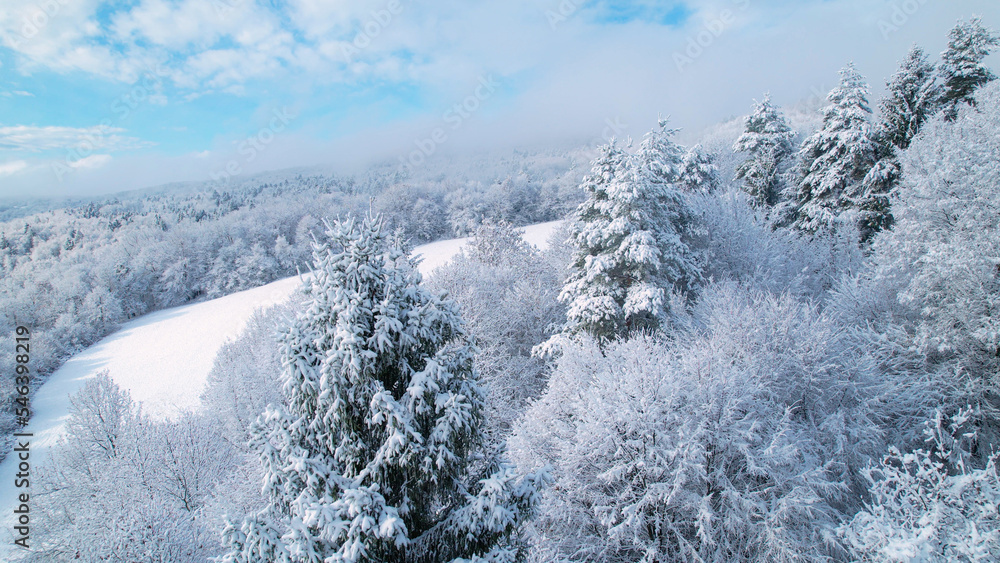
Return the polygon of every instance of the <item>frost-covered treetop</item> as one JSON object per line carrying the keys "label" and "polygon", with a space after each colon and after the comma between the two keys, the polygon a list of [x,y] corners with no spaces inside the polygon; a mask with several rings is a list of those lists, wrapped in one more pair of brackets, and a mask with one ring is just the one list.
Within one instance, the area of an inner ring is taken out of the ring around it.
{"label": "frost-covered treetop", "polygon": [[711,193],[719,186],[718,169],[714,162],[713,156],[705,151],[701,144],[696,144],[684,153],[680,182],[687,191],[697,193]]}
{"label": "frost-covered treetop", "polygon": [[675,130],[667,129],[665,120],[660,120],[659,127],[648,133],[634,154],[627,153],[613,142],[603,147],[600,156],[594,161],[592,174],[586,177],[581,187],[588,198],[579,206],[571,237],[576,249],[571,266],[573,270],[560,295],[560,300],[568,304],[566,334],[577,335],[585,332],[601,340],[613,339],[635,331],[656,330],[665,311],[666,294],[670,289],[689,290],[697,283],[701,273],[696,259],[688,244],[688,229],[691,222],[681,190],[684,150],[671,139]]}
{"label": "frost-covered treetop", "polygon": [[869,87],[865,79],[857,69],[853,62],[849,62],[840,72],[841,81],[839,86],[830,91],[827,97],[830,104],[823,109],[824,118],[830,123],[835,125],[841,123],[845,125],[850,125],[857,121],[867,122],[871,113],[871,109],[868,102],[869,92]]}
{"label": "frost-covered treetop", "polygon": [[312,301],[282,338],[282,406],[268,409],[254,425],[252,442],[261,455],[268,507],[238,527],[230,524],[223,534],[230,549],[225,561],[349,562],[459,561],[480,556],[511,560],[518,551],[511,538],[534,504],[540,476],[520,477],[502,459],[486,459],[480,451],[483,397],[472,362],[475,349],[467,338],[455,304],[422,288],[415,262],[390,240],[379,217],[357,222],[352,219],[327,225],[327,241],[314,247],[315,273],[307,292]]}
{"label": "frost-covered treetop", "polygon": [[899,149],[905,149],[924,123],[937,109],[940,102],[941,90],[934,73],[935,67],[929,62],[925,53],[919,46],[914,45],[900,67],[887,84],[888,90],[886,96],[880,103],[882,118],[880,129],[885,141]]}
{"label": "frost-covered treetop", "polygon": [[759,153],[763,151],[774,151],[775,155],[781,157],[791,153],[794,134],[778,108],[772,104],[769,94],[765,94],[762,101],[755,103],[751,114],[745,118],[745,131],[736,141],[733,146],[733,152],[742,152]]}
{"label": "frost-covered treetop", "polygon": [[800,152],[803,178],[799,187],[798,199],[799,207],[796,225],[802,230],[813,232],[832,229],[844,219],[841,214],[855,206],[855,201],[862,198],[862,181],[875,162],[876,151],[870,121],[871,111],[868,101],[868,85],[853,64],[849,63],[840,73],[841,83],[828,94],[829,105],[822,110],[824,126],[804,142]]}
{"label": "frost-covered treetop", "polygon": [[733,151],[748,153],[748,158],[736,169],[736,180],[743,180],[747,191],[759,205],[775,205],[781,190],[779,185],[784,161],[793,153],[792,141],[795,135],[778,109],[771,103],[769,95],[765,94],[763,100],[755,104],[752,112],[745,120],[745,132],[734,142]]}
{"label": "frost-covered treetop", "polygon": [[974,93],[979,87],[996,78],[995,74],[986,66],[981,63],[1000,42],[1000,37],[996,36],[982,25],[980,18],[976,17],[966,22],[960,21],[949,33],[948,47],[941,55],[940,71],[944,81],[945,90],[943,98],[946,117],[950,120],[956,119],[959,103],[975,104]]}

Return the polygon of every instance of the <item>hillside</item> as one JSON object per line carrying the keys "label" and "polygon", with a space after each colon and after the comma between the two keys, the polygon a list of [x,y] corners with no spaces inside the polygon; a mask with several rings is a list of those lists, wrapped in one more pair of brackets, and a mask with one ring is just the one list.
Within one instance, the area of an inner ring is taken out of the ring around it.
{"label": "hillside", "polygon": [[[127,322],[116,332],[71,358],[38,389],[33,401],[35,414],[25,431],[35,435],[30,447],[32,459],[41,461],[61,436],[69,405],[69,398],[100,371],[108,370],[112,379],[141,403],[144,412],[158,418],[169,418],[180,412],[199,409],[200,397],[217,352],[224,343],[240,334],[254,311],[287,301],[294,295],[301,282],[299,277],[289,277],[263,286],[204,302],[158,311]],[[10,455],[0,466],[0,512],[4,513],[3,535],[0,557],[10,557],[13,501],[16,495],[13,485],[18,462]],[[469,238],[458,238],[431,243],[414,248],[413,254],[422,257],[420,271],[425,275],[447,262],[467,244]],[[524,238],[527,242],[540,248],[546,247],[553,232],[561,221],[526,226]]]}

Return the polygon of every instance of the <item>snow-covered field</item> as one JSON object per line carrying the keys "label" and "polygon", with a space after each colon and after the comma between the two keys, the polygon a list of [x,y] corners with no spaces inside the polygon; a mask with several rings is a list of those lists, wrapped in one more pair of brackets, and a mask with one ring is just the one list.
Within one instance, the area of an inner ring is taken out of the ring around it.
{"label": "snow-covered field", "polygon": [[[107,369],[112,379],[142,405],[144,412],[155,417],[168,418],[181,412],[198,408],[202,392],[217,352],[226,341],[235,338],[243,329],[254,311],[287,301],[301,284],[299,277],[291,277],[260,287],[209,301],[158,311],[128,322],[118,331],[71,358],[40,387],[33,399],[35,414],[25,431],[33,434],[30,446],[32,467],[36,468],[46,457],[49,448],[57,442],[68,414],[69,396],[82,387],[86,380]],[[4,523],[0,559],[6,560],[12,547],[10,537],[15,496],[14,481],[17,470],[16,456],[9,455],[0,466],[0,508]],[[467,237],[436,242],[416,247],[413,254],[423,257],[419,268],[425,275],[447,262],[468,242]],[[524,239],[531,244],[543,249],[561,221],[526,226]]]}

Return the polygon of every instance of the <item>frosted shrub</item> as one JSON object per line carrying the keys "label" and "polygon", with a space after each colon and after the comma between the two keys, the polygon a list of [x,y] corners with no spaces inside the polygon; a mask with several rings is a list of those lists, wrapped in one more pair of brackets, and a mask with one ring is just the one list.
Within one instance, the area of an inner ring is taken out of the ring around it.
{"label": "frosted shrub", "polygon": [[932,563],[988,561],[1000,559],[1000,480],[997,473],[997,455],[991,456],[983,469],[973,469],[968,466],[967,442],[975,436],[965,428],[970,412],[966,409],[946,419],[939,411],[935,420],[925,428],[928,448],[902,454],[894,446],[878,465],[869,467],[863,472],[870,485],[871,502],[839,531],[853,549],[860,561]]}
{"label": "frosted shrub", "polygon": [[600,348],[593,342],[577,342],[563,352],[544,396],[529,409],[511,440],[511,452],[523,470],[552,464],[555,483],[548,489],[533,533],[537,561],[823,561],[842,554],[834,530],[842,519],[853,514],[855,493],[864,490],[855,473],[885,447],[871,411],[892,391],[845,344],[845,333],[828,317],[790,297],[779,297],[726,284],[706,287],[684,333],[671,334],[671,341],[641,335]]}

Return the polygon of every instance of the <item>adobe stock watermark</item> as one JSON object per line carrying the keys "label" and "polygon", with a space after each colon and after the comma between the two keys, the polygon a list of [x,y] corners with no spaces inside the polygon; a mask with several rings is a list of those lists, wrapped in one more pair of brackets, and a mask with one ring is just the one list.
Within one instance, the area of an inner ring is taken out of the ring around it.
{"label": "adobe stock watermark", "polygon": [[897,32],[909,22],[912,17],[924,6],[931,0],[898,0],[891,3],[892,9],[889,19],[880,19],[877,24],[884,40],[888,40],[891,35]]}
{"label": "adobe stock watermark", "polygon": [[600,136],[591,139],[587,146],[591,148],[597,148],[609,143],[614,139],[626,140],[628,137],[627,131],[629,126],[622,121],[620,117],[606,118],[604,121],[605,126],[602,130]]}
{"label": "adobe stock watermark", "polygon": [[118,96],[109,104],[109,109],[113,117],[104,118],[93,128],[91,133],[83,136],[76,145],[67,149],[63,160],[52,162],[51,168],[58,181],[62,182],[67,175],[83,167],[100,157],[96,152],[109,146],[115,139],[115,135],[125,131],[120,125],[130,117],[134,111],[144,104],[149,103],[152,97],[160,92],[164,79],[168,74],[162,65],[152,68],[147,68],[140,77],[129,89]]}
{"label": "adobe stock watermark", "polygon": [[404,4],[399,0],[389,0],[383,9],[370,11],[370,17],[361,27],[351,42],[341,46],[343,57],[349,64],[353,62],[355,56],[371,45],[404,9]]}
{"label": "adobe stock watermark", "polygon": [[70,4],[71,0],[43,0],[42,2],[35,4],[35,8],[30,15],[27,15],[22,18],[21,24],[14,35],[9,38],[11,46],[15,49],[19,48],[22,42],[34,39],[52,20],[58,16],[62,9]]}
{"label": "adobe stock watermark", "polygon": [[244,172],[244,166],[254,161],[275,139],[278,134],[286,129],[289,124],[296,118],[297,114],[290,111],[286,106],[281,108],[273,110],[267,125],[258,130],[255,134],[248,136],[242,140],[233,142],[237,147],[238,157],[230,158],[222,169],[209,173],[213,187],[224,187],[228,186],[233,177]]}
{"label": "adobe stock watermark", "polygon": [[559,24],[564,22],[571,18],[578,10],[583,0],[561,0],[558,4],[549,9],[545,10],[545,16],[551,28],[555,30]]}
{"label": "adobe stock watermark", "polygon": [[795,108],[805,112],[810,112],[814,111],[822,113],[824,108],[829,104],[829,95],[832,90],[824,83],[819,85],[811,85],[809,88],[809,95],[799,99],[794,105]]}
{"label": "adobe stock watermark", "polygon": [[[700,29],[688,37],[683,51],[674,51],[672,58],[678,72],[682,73],[707,51],[736,21],[736,11],[727,8],[722,10],[715,16],[705,19]],[[734,7],[740,11],[746,10],[750,5],[750,0],[733,0]]]}
{"label": "adobe stock watermark", "polygon": [[[442,114],[442,119],[449,127],[453,131],[460,129],[467,120],[481,107],[482,103],[489,99],[496,91],[498,85],[492,75],[479,77],[477,85],[473,93],[451,107]],[[445,127],[440,126],[433,129],[427,137],[414,139],[415,148],[408,155],[399,157],[400,164],[409,172],[420,166],[432,155],[437,151],[438,147],[448,141],[448,134]]]}
{"label": "adobe stock watermark", "polygon": [[222,15],[228,15],[234,10],[239,8],[248,2],[248,0],[212,0],[212,5],[217,14]]}
{"label": "adobe stock watermark", "polygon": [[88,133],[82,136],[74,146],[66,149],[66,155],[63,161],[53,161],[50,166],[58,182],[63,182],[66,176],[81,168],[101,159],[101,155],[96,155],[95,152],[107,146],[109,139],[117,133],[124,132],[122,128],[112,127],[110,119],[103,119],[98,126],[90,128]]}

